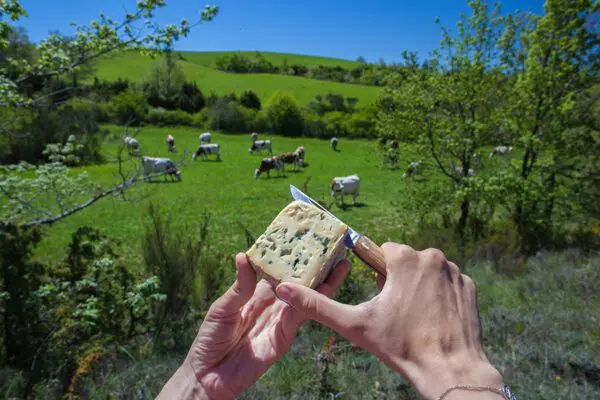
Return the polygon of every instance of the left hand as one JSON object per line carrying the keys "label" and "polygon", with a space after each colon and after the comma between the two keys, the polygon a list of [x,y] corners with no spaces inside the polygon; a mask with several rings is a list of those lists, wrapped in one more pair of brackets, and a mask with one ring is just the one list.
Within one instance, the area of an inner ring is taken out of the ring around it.
{"label": "left hand", "polygon": [[[279,359],[288,352],[299,328],[306,319],[304,315],[276,297],[274,290],[270,284],[263,280],[256,284],[256,275],[245,254],[241,253],[236,256],[237,277],[235,282],[225,294],[214,302],[210,308],[191,347],[184,364],[180,369],[179,385],[175,382],[172,386],[182,386],[183,376],[195,376],[200,387],[193,392],[207,398],[231,399],[252,385]],[[332,296],[343,281],[350,267],[349,261],[344,260],[337,265],[328,278],[317,290],[328,297]],[[168,390],[169,382],[159,396],[163,395],[173,398],[174,393]],[[174,376],[171,380],[178,381]]]}

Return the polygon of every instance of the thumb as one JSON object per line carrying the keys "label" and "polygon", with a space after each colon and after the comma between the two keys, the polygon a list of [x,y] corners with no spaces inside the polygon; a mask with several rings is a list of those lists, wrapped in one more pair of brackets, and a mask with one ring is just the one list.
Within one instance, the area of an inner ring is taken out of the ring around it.
{"label": "thumb", "polygon": [[304,314],[306,318],[314,320],[334,330],[343,336],[349,339],[356,335],[363,323],[364,319],[359,307],[339,303],[316,291],[307,287],[292,283],[282,283],[276,287],[276,293],[278,297],[298,311]]}
{"label": "thumb", "polygon": [[238,312],[251,298],[256,287],[256,275],[253,269],[250,265],[247,256],[243,253],[238,253],[235,260],[236,266],[236,280],[230,288],[218,299],[214,302],[209,311],[214,317],[227,317]]}

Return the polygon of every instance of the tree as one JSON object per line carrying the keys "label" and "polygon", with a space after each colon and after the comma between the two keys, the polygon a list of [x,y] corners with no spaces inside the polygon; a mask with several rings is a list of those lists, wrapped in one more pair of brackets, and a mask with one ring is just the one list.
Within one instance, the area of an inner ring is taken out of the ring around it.
{"label": "tree", "polygon": [[[417,143],[429,153],[436,168],[458,189],[465,189],[474,178],[467,178],[469,169],[473,168],[473,154],[482,146],[488,143],[495,130],[499,116],[497,106],[501,101],[506,79],[499,71],[499,66],[494,65],[494,50],[497,44],[501,20],[497,16],[499,9],[490,14],[487,4],[481,1],[470,1],[471,15],[462,17],[458,25],[458,34],[454,37],[443,27],[443,38],[440,48],[429,62],[429,70],[412,73],[403,84],[386,88],[379,102],[380,109],[379,134],[386,137],[397,132],[397,138]],[[468,191],[456,190],[459,207],[457,229],[463,239],[471,208],[471,196]]]}
{"label": "tree", "polygon": [[277,90],[272,96],[267,103],[265,108],[268,122],[273,132],[287,136],[299,136],[302,134],[304,126],[304,120],[301,111],[292,95]]}
{"label": "tree", "polygon": [[142,84],[144,95],[148,103],[154,107],[161,107],[170,110],[176,109],[180,102],[183,87],[186,82],[185,74],[181,68],[173,58],[171,51],[166,51],[163,60],[154,64],[147,80]]}
{"label": "tree", "polygon": [[[76,26],[76,33],[72,39],[66,40],[56,34],[51,34],[35,46],[34,57],[28,52],[24,54],[5,52],[10,46],[9,38],[14,30],[11,25],[27,14],[18,0],[0,0],[0,59],[13,67],[8,75],[5,69],[0,69],[0,109],[4,116],[0,121],[0,136],[11,137],[15,140],[24,140],[12,136],[15,127],[22,123],[24,110],[56,106],[52,99],[60,93],[73,89],[68,85],[50,93],[42,90],[52,81],[65,76],[70,76],[100,57],[121,51],[136,49],[148,55],[171,48],[174,42],[187,35],[192,28],[198,24],[210,21],[218,14],[218,6],[207,6],[202,10],[198,21],[192,23],[184,19],[177,25],[159,26],[154,20],[155,12],[166,5],[166,0],[143,0],[136,3],[135,11],[125,14],[122,21],[117,21],[103,14],[89,25]],[[87,182],[84,175],[73,177],[68,166],[58,160],[37,167],[27,164],[3,166],[3,172],[0,178],[0,193],[5,212],[10,207],[15,207],[22,211],[15,213],[3,213],[1,220],[9,219],[24,228],[54,223],[90,206],[100,199],[109,196],[124,196],[125,191],[140,180],[138,170],[128,173],[122,169],[124,163],[118,162],[119,182],[107,188]],[[46,191],[45,201],[39,201],[39,190]],[[21,174],[25,171],[35,172],[26,178]]]}
{"label": "tree", "polygon": [[545,3],[543,16],[523,15],[509,18],[503,38],[501,59],[506,72],[514,74],[504,120],[504,130],[512,143],[522,150],[522,157],[514,161],[509,169],[488,184],[488,194],[506,206],[523,240],[523,251],[532,252],[553,235],[565,221],[589,223],[589,217],[600,215],[597,199],[600,186],[600,144],[598,137],[600,122],[598,115],[600,92],[598,83],[599,59],[598,47],[600,36],[591,21],[597,17],[600,4],[589,0],[549,0]]}
{"label": "tree", "polygon": [[260,110],[262,106],[259,98],[253,91],[249,90],[243,92],[239,99],[240,104],[241,104],[247,108],[251,108],[253,109]]}

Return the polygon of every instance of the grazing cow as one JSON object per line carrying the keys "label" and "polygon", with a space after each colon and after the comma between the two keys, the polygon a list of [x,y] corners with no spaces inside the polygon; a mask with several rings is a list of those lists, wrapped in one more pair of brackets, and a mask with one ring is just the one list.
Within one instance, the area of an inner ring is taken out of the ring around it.
{"label": "grazing cow", "polygon": [[127,136],[124,139],[124,143],[127,147],[128,151],[131,155],[132,151],[135,155],[139,153],[139,147],[140,147],[138,142],[135,138]]}
{"label": "grazing cow", "polygon": [[304,146],[300,146],[295,150],[294,154],[295,153],[299,154],[300,158],[303,159],[305,158],[305,150]]}
{"label": "grazing cow", "polygon": [[210,132],[204,132],[206,133],[202,133],[199,137],[200,144],[204,144],[211,143],[211,136]]}
{"label": "grazing cow", "polygon": [[335,151],[337,151],[337,147],[339,140],[337,137],[332,137],[330,140],[330,144],[332,149]]}
{"label": "grazing cow", "polygon": [[166,139],[166,143],[168,147],[168,151],[171,152],[176,152],[175,144],[175,140],[173,136],[170,134],[168,134]]}
{"label": "grazing cow", "polygon": [[496,155],[503,155],[512,153],[512,146],[498,146],[490,153],[489,158],[493,158]]}
{"label": "grazing cow", "polygon": [[151,175],[158,174],[164,174],[166,180],[167,175],[173,177],[178,181],[181,181],[181,174],[172,160],[167,158],[159,158],[143,156],[142,161],[144,176],[146,181],[151,181],[152,177]]}
{"label": "grazing cow", "polygon": [[355,174],[350,176],[344,177],[334,177],[330,185],[332,197],[336,198],[341,197],[342,205],[344,202],[344,195],[348,194],[353,196],[352,204],[356,204],[356,198],[359,194],[360,183],[360,179],[358,175]]}
{"label": "grazing cow", "polygon": [[296,152],[291,153],[293,152],[281,153],[277,158],[280,160],[285,164],[285,163],[294,165],[294,171],[298,170],[303,164],[303,158],[301,158],[300,153],[296,151]]}
{"label": "grazing cow", "polygon": [[220,148],[220,144],[201,144],[191,158],[194,162],[199,155],[202,159],[202,160],[206,160],[208,155],[212,154],[216,155],[216,159],[219,160],[221,159]]}
{"label": "grazing cow", "polygon": [[414,175],[419,175],[422,173],[423,161],[419,160],[420,161],[415,161],[410,163],[405,172],[403,175],[403,178],[410,177]]}
{"label": "grazing cow", "polygon": [[[455,166],[455,174],[459,176],[463,176],[463,169],[459,166]],[[475,171],[473,168],[469,168],[466,176],[469,177],[474,177],[476,176]]]}
{"label": "grazing cow", "polygon": [[252,142],[252,147],[248,150],[250,154],[251,153],[252,153],[260,151],[265,150],[272,154],[271,140],[256,140]]}
{"label": "grazing cow", "polygon": [[285,174],[284,165],[283,160],[278,157],[270,157],[264,158],[261,162],[260,167],[256,169],[254,175],[257,180],[261,173],[267,172],[267,177],[270,177],[270,170],[275,169],[279,175],[281,174]]}

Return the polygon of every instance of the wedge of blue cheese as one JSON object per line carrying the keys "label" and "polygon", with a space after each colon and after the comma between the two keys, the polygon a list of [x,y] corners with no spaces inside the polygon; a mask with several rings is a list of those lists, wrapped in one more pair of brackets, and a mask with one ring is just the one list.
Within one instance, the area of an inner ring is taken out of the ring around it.
{"label": "wedge of blue cheese", "polygon": [[294,282],[308,287],[315,288],[323,282],[336,264],[346,257],[346,250],[343,241],[347,226],[340,221],[331,217],[318,208],[310,204],[299,201],[294,201],[284,208],[267,229],[247,252],[251,264],[259,275],[276,285],[282,282]]}

